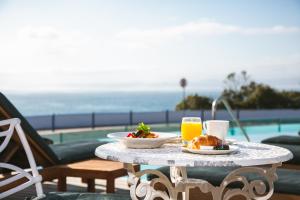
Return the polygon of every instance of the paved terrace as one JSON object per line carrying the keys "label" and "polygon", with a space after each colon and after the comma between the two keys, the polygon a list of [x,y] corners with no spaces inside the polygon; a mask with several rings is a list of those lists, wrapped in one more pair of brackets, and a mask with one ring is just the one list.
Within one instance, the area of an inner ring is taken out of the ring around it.
{"label": "paved terrace", "polygon": [[[86,184],[82,183],[80,178],[67,177],[67,184],[68,192],[86,192],[86,188],[87,188]],[[8,200],[22,200],[26,197],[34,196],[35,194],[35,188],[36,187],[32,186],[31,187],[6,198]],[[124,178],[120,178],[116,179],[116,193],[120,194],[129,195],[129,189],[127,183],[127,179],[123,177]],[[56,180],[52,182],[44,182],[43,184],[43,188],[45,193],[51,192],[55,192],[56,190],[57,182]],[[106,185],[105,180],[96,179],[96,185],[95,183],[96,192],[99,193],[105,193]]]}

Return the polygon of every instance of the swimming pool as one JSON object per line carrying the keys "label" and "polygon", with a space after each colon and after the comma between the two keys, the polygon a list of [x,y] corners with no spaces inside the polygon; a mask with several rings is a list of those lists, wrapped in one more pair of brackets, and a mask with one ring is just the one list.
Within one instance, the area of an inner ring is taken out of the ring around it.
{"label": "swimming pool", "polygon": [[[244,126],[244,128],[249,137],[251,142],[260,142],[264,139],[281,135],[297,135],[300,130],[300,124],[288,124],[280,125],[280,127],[276,124],[271,124],[269,125],[264,125],[248,126]],[[246,139],[239,128],[238,127],[234,127],[229,129],[227,137],[235,139],[239,141],[246,141]],[[99,138],[100,141],[112,141],[111,139],[107,138]],[[178,134],[180,134],[180,133],[177,128],[177,130],[171,132],[174,132]]]}
{"label": "swimming pool", "polygon": [[[297,135],[300,130],[300,125],[299,123],[297,124],[284,124],[280,125],[280,126],[276,124],[262,125],[248,126],[244,126],[245,129],[250,138],[251,142],[259,142],[267,138],[282,135]],[[246,141],[245,137],[244,137],[239,129],[240,128],[235,127],[230,129],[228,135],[229,138],[233,138],[238,140],[241,141]]]}
{"label": "swimming pool", "polygon": [[[244,127],[252,142],[259,142],[266,138],[272,137],[280,135],[297,135],[300,130],[300,123],[291,123],[289,124],[281,124],[280,126],[277,124],[254,125],[244,126]],[[44,135],[42,136],[52,140],[56,143],[62,143],[83,140],[90,140],[109,141],[113,141],[105,136],[112,132],[118,132],[123,131],[130,130],[130,128],[118,127],[120,128],[109,128],[98,130],[92,130],[76,132],[63,133]],[[153,131],[168,132],[175,132],[179,134],[180,124],[172,124],[168,125],[155,125],[151,126]],[[228,134],[228,138],[232,138],[236,139],[240,141],[246,141],[245,137],[242,134],[239,128],[234,127],[229,130]]]}

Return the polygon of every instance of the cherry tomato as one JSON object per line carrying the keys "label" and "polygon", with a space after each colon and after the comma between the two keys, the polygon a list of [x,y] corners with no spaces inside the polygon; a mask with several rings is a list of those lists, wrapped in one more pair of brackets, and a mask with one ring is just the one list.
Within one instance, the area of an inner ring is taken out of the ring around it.
{"label": "cherry tomato", "polygon": [[136,138],[134,134],[132,133],[130,133],[126,136],[132,138]]}

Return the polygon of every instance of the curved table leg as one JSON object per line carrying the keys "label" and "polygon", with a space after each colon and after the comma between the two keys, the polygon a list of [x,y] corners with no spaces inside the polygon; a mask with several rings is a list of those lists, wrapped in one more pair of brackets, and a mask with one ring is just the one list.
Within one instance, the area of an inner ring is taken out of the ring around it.
{"label": "curved table leg", "polygon": [[175,187],[180,188],[180,189],[182,192],[183,190],[182,195],[183,200],[188,200],[189,198],[189,189],[185,183],[187,182],[187,176],[186,167],[179,167],[171,166],[170,169],[170,177],[173,184],[175,184]]}
{"label": "curved table leg", "polygon": [[[133,166],[130,164],[124,164],[128,171],[129,178],[128,182],[130,186],[130,190],[131,198],[135,200],[140,198],[152,200],[156,197],[160,197],[166,200],[168,199],[173,200],[177,199],[179,193],[182,193],[183,199],[185,200],[189,199],[189,190],[192,188],[198,188],[205,193],[211,192],[214,200],[228,200],[235,196],[239,195],[243,196],[247,199],[256,199],[265,200],[270,198],[274,191],[274,187],[273,183],[277,180],[276,169],[282,163],[273,164],[271,168],[257,167],[242,167],[234,170],[225,177],[220,186],[214,186],[205,180],[199,179],[191,179],[187,177],[186,167],[170,167],[170,173],[171,183],[169,180],[164,174],[157,170],[146,170],[135,172]],[[248,180],[245,176],[245,174],[256,174],[265,179],[265,183],[263,180]],[[147,182],[143,182],[140,177],[147,174],[153,174],[158,177]],[[241,188],[227,188],[229,184],[233,183],[236,182],[240,182],[244,186]],[[154,189],[157,182],[165,186],[168,192]]]}
{"label": "curved table leg", "polygon": [[[164,174],[157,170],[146,170],[135,172],[133,165],[125,163],[124,165],[125,167],[128,171],[129,178],[128,179],[128,183],[130,186],[130,191],[131,199],[136,200],[142,198],[146,200],[151,200],[157,198],[155,197],[160,197],[164,199],[165,200],[176,200],[179,192],[183,192],[181,191],[180,191],[175,187],[173,185],[169,180],[169,178],[164,175]],[[157,176],[157,178],[155,178],[150,181],[143,181],[142,182],[141,177],[147,174],[152,174]],[[155,184],[161,184],[166,187],[167,191],[168,192],[164,191],[155,189]]]}
{"label": "curved table leg", "polygon": [[[278,178],[276,172],[277,167],[282,165],[280,164],[282,163],[272,164],[271,168],[261,167],[245,167],[239,168],[233,171],[226,176],[220,186],[213,188],[212,192],[213,198],[218,200],[224,199],[226,200],[238,195],[244,196],[247,199],[257,199],[264,200],[268,199],[273,195],[274,191],[274,183]],[[248,180],[243,174],[256,174],[260,177],[264,178],[265,181],[261,180]],[[243,188],[230,189],[226,190],[226,187],[233,182],[239,182],[243,184]]]}

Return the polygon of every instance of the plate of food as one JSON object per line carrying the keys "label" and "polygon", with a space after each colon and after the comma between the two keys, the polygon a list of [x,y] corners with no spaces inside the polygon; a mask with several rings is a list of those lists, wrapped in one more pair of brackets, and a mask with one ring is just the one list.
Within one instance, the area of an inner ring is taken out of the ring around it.
{"label": "plate of food", "polygon": [[239,151],[239,147],[234,145],[229,145],[225,143],[221,142],[223,141],[214,136],[208,135],[202,135],[204,136],[196,137],[191,141],[187,147],[182,147],[183,151],[191,153],[209,155],[215,155],[228,154]]}
{"label": "plate of food", "polygon": [[128,148],[145,149],[154,148],[158,148],[177,137],[178,137],[177,134],[172,133],[160,132],[153,132],[150,127],[142,122],[137,125],[136,131],[132,132],[121,132],[111,133],[106,136],[108,137],[117,140],[121,142]]}

